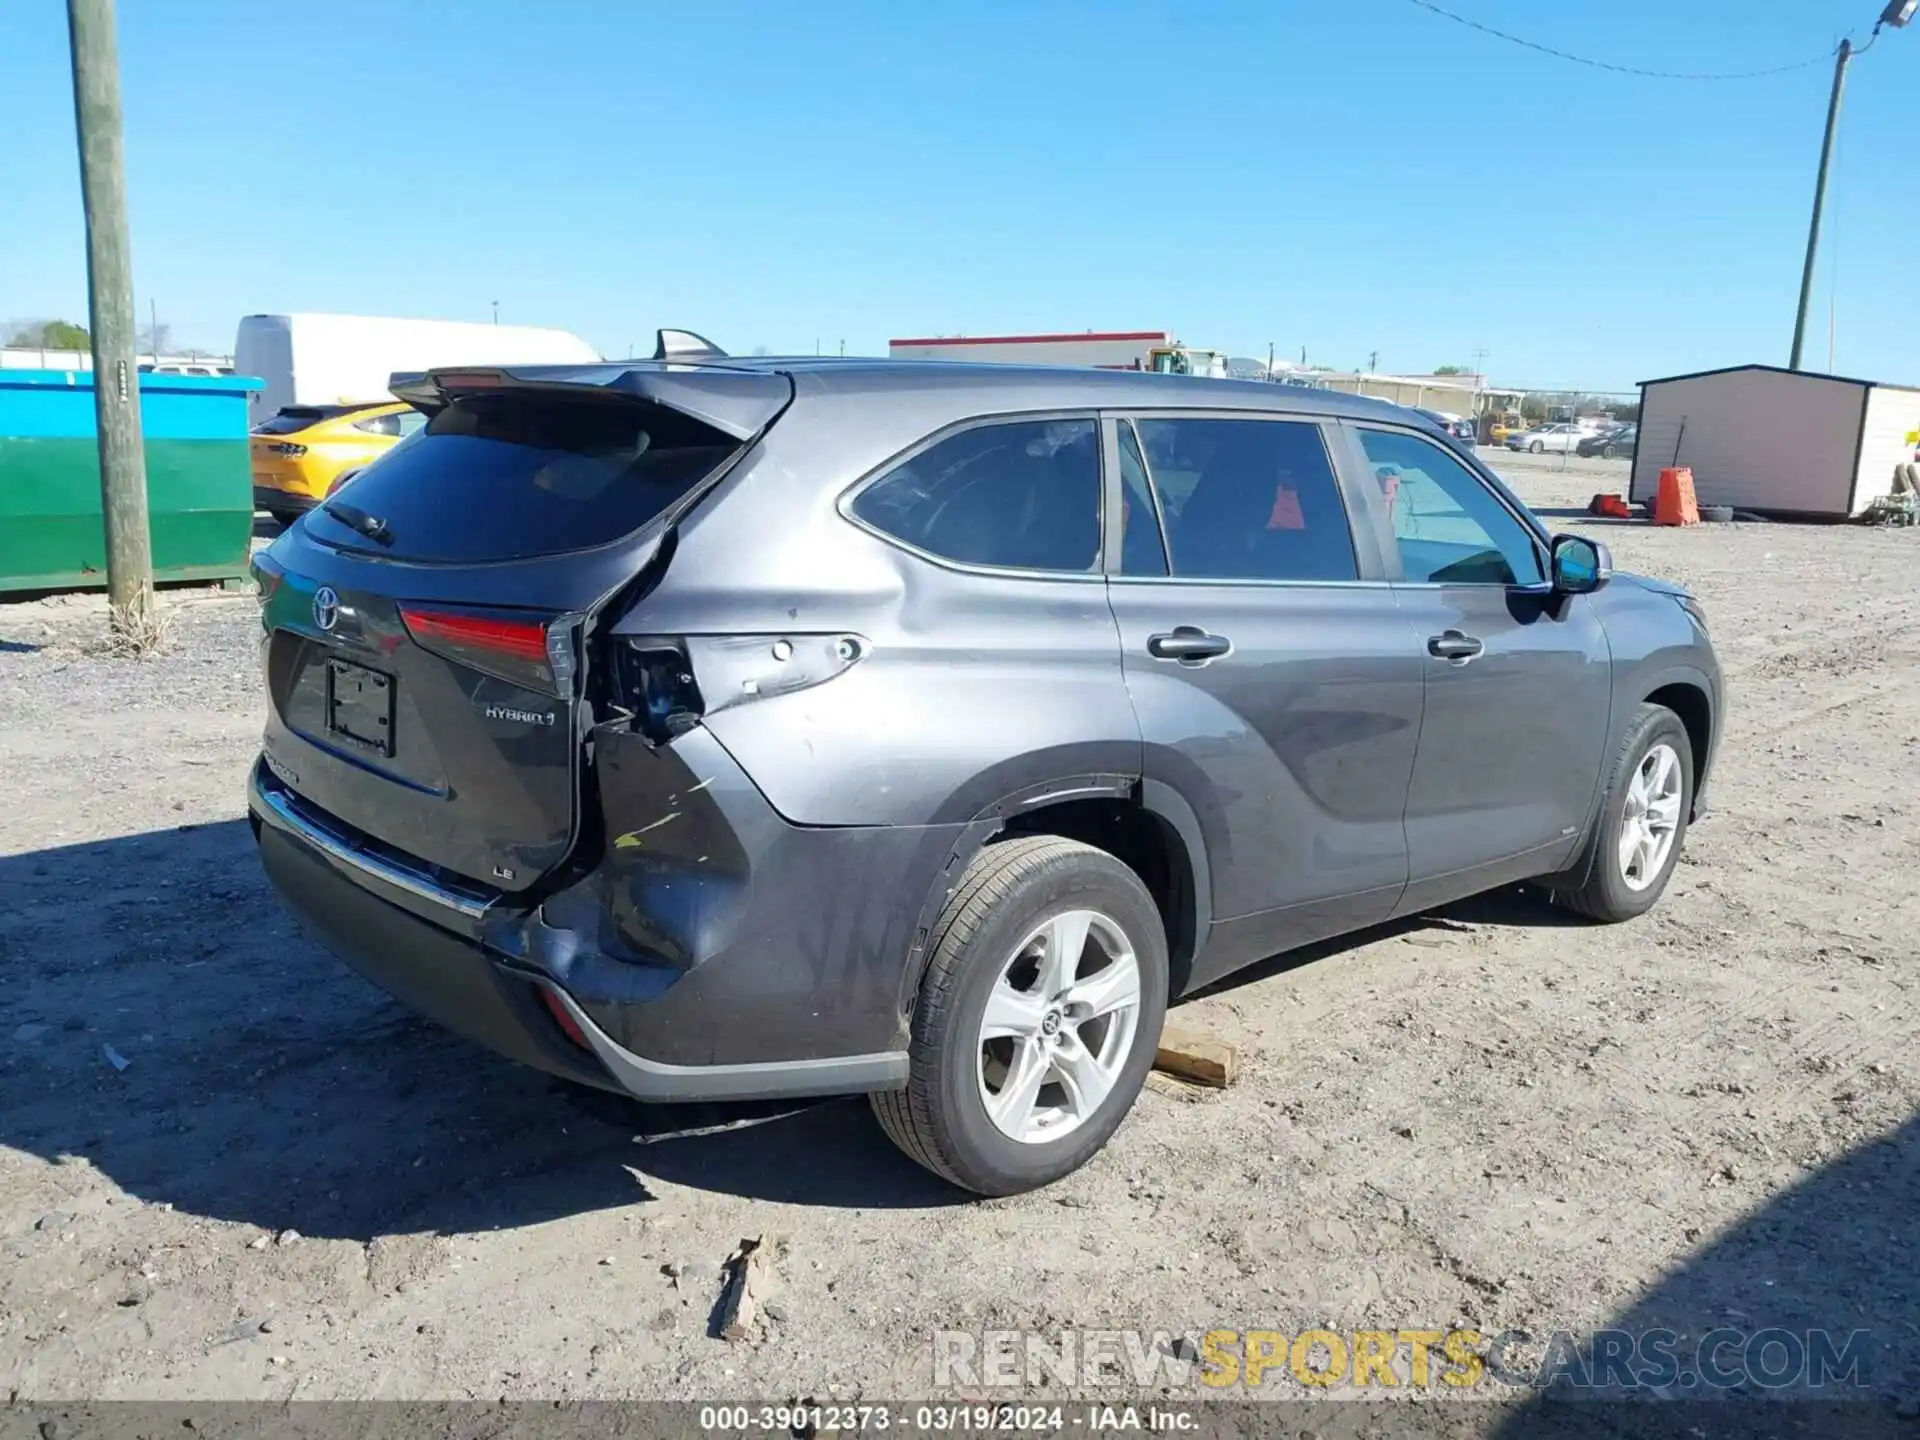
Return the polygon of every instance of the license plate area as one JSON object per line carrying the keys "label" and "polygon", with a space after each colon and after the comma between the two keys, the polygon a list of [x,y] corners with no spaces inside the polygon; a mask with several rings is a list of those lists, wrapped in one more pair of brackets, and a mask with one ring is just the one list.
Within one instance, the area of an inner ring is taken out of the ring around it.
{"label": "license plate area", "polygon": [[394,690],[392,677],[343,660],[329,659],[326,665],[326,721],[329,734],[363,750],[386,758],[393,755]]}

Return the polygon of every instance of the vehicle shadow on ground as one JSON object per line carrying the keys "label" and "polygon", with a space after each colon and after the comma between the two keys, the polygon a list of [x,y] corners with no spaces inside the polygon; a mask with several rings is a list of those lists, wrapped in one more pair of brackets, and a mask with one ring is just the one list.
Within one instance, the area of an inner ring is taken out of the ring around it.
{"label": "vehicle shadow on ground", "polygon": [[1277,954],[1221,978],[1186,998],[1190,1000],[1226,993],[1374,943],[1400,939],[1415,947],[1442,948],[1449,944],[1444,935],[1464,933],[1480,927],[1561,928],[1588,926],[1595,922],[1554,904],[1545,892],[1531,886],[1515,886],[1470,897],[1429,912],[1405,917]]}
{"label": "vehicle shadow on ground", "polygon": [[896,1152],[858,1102],[837,1102],[778,1115],[750,1128],[643,1143],[635,1137],[736,1122],[753,1113],[630,1107],[616,1097],[583,1106],[572,1088],[490,1054],[409,1013],[304,936],[264,879],[244,820],[0,857],[0,1142],[53,1163],[81,1156],[113,1184],[142,1200],[213,1218],[321,1237],[371,1238],[398,1233],[500,1229],[650,1200],[661,1182],[795,1203],[870,1208],[943,1206],[966,1198]]}
{"label": "vehicle shadow on ground", "polygon": [[[1557,1351],[1553,1386],[1508,1416],[1496,1433],[1503,1440],[1574,1436],[1914,1436],[1920,1415],[1920,1114],[1859,1145],[1704,1242],[1600,1331],[1629,1338],[1614,1344],[1597,1334]],[[1647,1375],[1647,1336],[1665,1331],[1680,1383],[1631,1401],[1621,1399],[1633,1374]],[[1867,1078],[1834,1077],[1835,1094],[1858,1093]],[[1711,1384],[1698,1380],[1703,1360],[1712,1366]]]}

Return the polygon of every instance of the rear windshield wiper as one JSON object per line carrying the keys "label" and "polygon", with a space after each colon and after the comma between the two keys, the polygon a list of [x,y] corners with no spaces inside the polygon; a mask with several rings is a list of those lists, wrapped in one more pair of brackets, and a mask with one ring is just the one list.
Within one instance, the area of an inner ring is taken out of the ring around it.
{"label": "rear windshield wiper", "polygon": [[355,531],[384,545],[392,545],[393,539],[385,520],[348,503],[329,500],[322,505],[324,512]]}

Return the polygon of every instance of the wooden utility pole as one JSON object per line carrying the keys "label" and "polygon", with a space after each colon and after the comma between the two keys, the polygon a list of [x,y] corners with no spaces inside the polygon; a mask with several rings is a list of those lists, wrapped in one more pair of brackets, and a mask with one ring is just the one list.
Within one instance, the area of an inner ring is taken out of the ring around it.
{"label": "wooden utility pole", "polygon": [[1801,370],[1803,350],[1816,267],[1823,211],[1828,185],[1829,170],[1843,97],[1848,64],[1854,53],[1850,41],[1843,38],[1838,49],[1815,190],[1796,321],[1788,369]]}
{"label": "wooden utility pole", "polygon": [[123,130],[113,0],[67,0],[75,108],[88,245],[90,326],[109,598],[114,630],[137,638],[149,629],[153,607],[153,585],[124,181]]}

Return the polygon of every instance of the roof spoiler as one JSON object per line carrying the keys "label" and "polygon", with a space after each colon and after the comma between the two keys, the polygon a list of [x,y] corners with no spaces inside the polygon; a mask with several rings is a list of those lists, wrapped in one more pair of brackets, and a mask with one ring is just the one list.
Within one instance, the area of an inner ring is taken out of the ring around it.
{"label": "roof spoiler", "polygon": [[432,417],[460,396],[488,390],[565,391],[624,395],[675,410],[742,442],[755,437],[784,410],[794,394],[792,380],[781,372],[758,370],[652,368],[654,362],[636,362],[636,369],[606,362],[588,366],[452,366],[421,373],[394,373],[390,378],[391,394]]}

